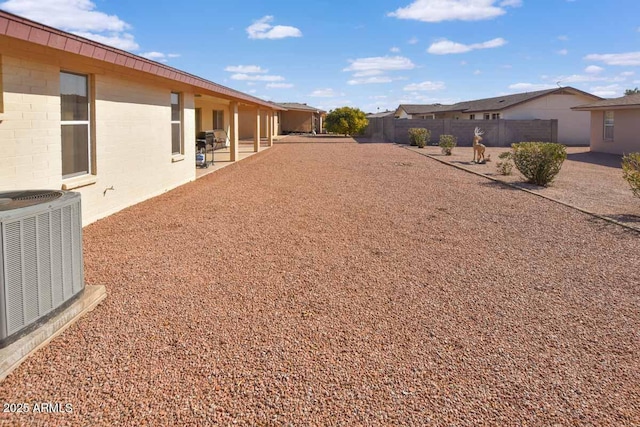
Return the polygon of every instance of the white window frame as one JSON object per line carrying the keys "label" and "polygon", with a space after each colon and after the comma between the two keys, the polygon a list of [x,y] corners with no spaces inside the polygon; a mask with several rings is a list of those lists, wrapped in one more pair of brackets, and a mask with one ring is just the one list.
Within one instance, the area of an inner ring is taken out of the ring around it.
{"label": "white window frame", "polygon": [[62,119],[62,110],[61,113],[61,127],[69,125],[86,125],[88,138],[87,139],[87,171],[75,172],[66,175],[62,175],[63,180],[85,175],[92,175],[94,172],[92,142],[92,128],[91,124],[92,112],[91,106],[92,102],[91,93],[91,80],[89,75],[85,74],[61,70],[59,74],[65,74],[84,77],[86,82],[87,100],[87,120],[69,120],[67,121]]}
{"label": "white window frame", "polygon": [[[183,114],[183,97],[182,93],[178,92],[171,92],[170,106],[171,112],[171,148],[173,156],[179,156],[184,154],[184,140],[182,132],[183,126],[182,122]],[[179,144],[178,151],[174,151],[173,130],[173,125],[178,125]],[[178,104],[179,116],[178,120],[173,120],[173,105],[175,105],[173,102],[173,95],[177,95],[178,99]]]}
{"label": "white window frame", "polygon": [[[603,140],[611,142],[614,141],[614,132],[615,116],[613,110],[607,110],[603,112]],[[610,119],[607,118],[608,113],[610,113]]]}

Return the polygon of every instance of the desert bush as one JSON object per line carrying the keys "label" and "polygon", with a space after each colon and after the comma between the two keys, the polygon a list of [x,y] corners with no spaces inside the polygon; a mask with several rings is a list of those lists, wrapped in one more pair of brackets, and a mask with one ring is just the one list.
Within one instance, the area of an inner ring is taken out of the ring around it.
{"label": "desert bush", "polygon": [[512,153],[508,151],[507,152],[503,152],[498,156],[501,161],[498,161],[496,165],[498,172],[503,175],[510,175],[512,171],[513,167],[512,158]]}
{"label": "desert bush", "polygon": [[408,131],[410,143],[411,146],[417,146],[420,148],[424,148],[429,141],[431,136],[429,130],[425,128],[409,128]]}
{"label": "desert bush", "polygon": [[565,146],[557,143],[537,142],[521,142],[512,144],[512,156],[515,166],[528,181],[537,185],[546,186],[551,183],[559,172],[563,163],[567,156]]}
{"label": "desert bush", "polygon": [[441,148],[443,154],[447,155],[451,155],[453,148],[457,145],[457,141],[456,136],[443,134],[444,135],[440,135],[439,144],[438,144]]}
{"label": "desert bush", "polygon": [[633,193],[636,197],[640,197],[640,151],[635,153],[631,153],[623,156],[622,166],[623,170],[623,177],[629,184]]}
{"label": "desert bush", "polygon": [[328,132],[349,135],[357,135],[363,133],[369,123],[364,112],[357,108],[347,107],[342,107],[330,111],[326,116],[324,124]]}

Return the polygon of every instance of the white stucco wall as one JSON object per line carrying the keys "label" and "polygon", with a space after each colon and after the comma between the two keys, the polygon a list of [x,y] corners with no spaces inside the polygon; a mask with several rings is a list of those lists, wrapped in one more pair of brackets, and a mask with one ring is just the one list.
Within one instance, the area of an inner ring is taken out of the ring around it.
{"label": "white stucco wall", "polygon": [[[142,75],[127,74],[115,67],[103,68],[99,62],[42,47],[0,38],[3,108],[0,126],[0,191],[28,189],[60,189],[65,185],[79,180],[62,180],[60,105],[60,76],[61,66],[67,71],[90,75],[93,82],[95,120],[93,124],[95,175],[85,177],[88,184],[72,190],[82,193],[83,224],[87,224],[122,209],[195,179],[194,146],[195,130],[194,95],[159,79],[145,79]],[[184,143],[184,155],[176,157],[171,154],[171,120],[170,95],[172,91],[181,92],[183,96],[182,132]],[[113,186],[114,190],[105,190]]]}
{"label": "white stucco wall", "polygon": [[501,118],[506,119],[558,119],[558,142],[567,145],[589,145],[590,135],[590,116],[589,112],[572,111],[571,107],[591,102],[595,102],[593,98],[582,95],[562,94],[551,94],[546,96],[515,106],[501,112]]}

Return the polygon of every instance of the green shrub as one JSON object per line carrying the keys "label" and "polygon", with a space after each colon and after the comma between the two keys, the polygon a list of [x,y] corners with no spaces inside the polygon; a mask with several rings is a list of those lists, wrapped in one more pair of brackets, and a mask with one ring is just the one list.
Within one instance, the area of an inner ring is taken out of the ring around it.
{"label": "green shrub", "polygon": [[526,179],[530,182],[538,185],[545,186],[552,182],[561,169],[562,164],[567,156],[565,146],[557,143],[535,142],[521,142],[512,144],[512,156],[515,166]]}
{"label": "green shrub", "polygon": [[513,167],[512,158],[512,153],[508,151],[507,152],[503,152],[498,156],[502,161],[497,162],[496,166],[499,173],[503,175],[510,175],[512,171]]}
{"label": "green shrub", "polygon": [[438,144],[441,148],[443,154],[447,155],[451,155],[452,151],[452,149],[457,145],[457,141],[456,136],[443,134],[444,135],[440,135],[439,144]]}
{"label": "green shrub", "polygon": [[408,131],[410,143],[411,146],[417,146],[420,148],[424,148],[429,141],[431,136],[429,130],[425,128],[409,128]]}
{"label": "green shrub", "polygon": [[357,135],[363,133],[369,123],[364,112],[357,108],[347,107],[342,107],[330,111],[325,118],[324,125],[328,132],[349,135]]}
{"label": "green shrub", "polygon": [[623,167],[623,177],[629,184],[633,193],[636,197],[640,197],[640,151],[635,153],[631,153],[623,156],[622,169]]}

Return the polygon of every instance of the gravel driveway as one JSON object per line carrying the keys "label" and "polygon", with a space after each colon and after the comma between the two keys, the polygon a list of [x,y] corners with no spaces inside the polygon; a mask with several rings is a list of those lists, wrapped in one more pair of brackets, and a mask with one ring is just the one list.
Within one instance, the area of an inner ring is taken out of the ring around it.
{"label": "gravel driveway", "polygon": [[640,235],[522,191],[487,184],[486,180],[389,144],[358,144],[349,139],[289,138],[260,154],[84,228],[86,283],[107,285],[108,299],[16,370],[0,386],[1,402],[59,402],[73,404],[72,414],[0,414],[2,425],[165,425],[169,426],[240,425],[639,425],[640,416]]}

